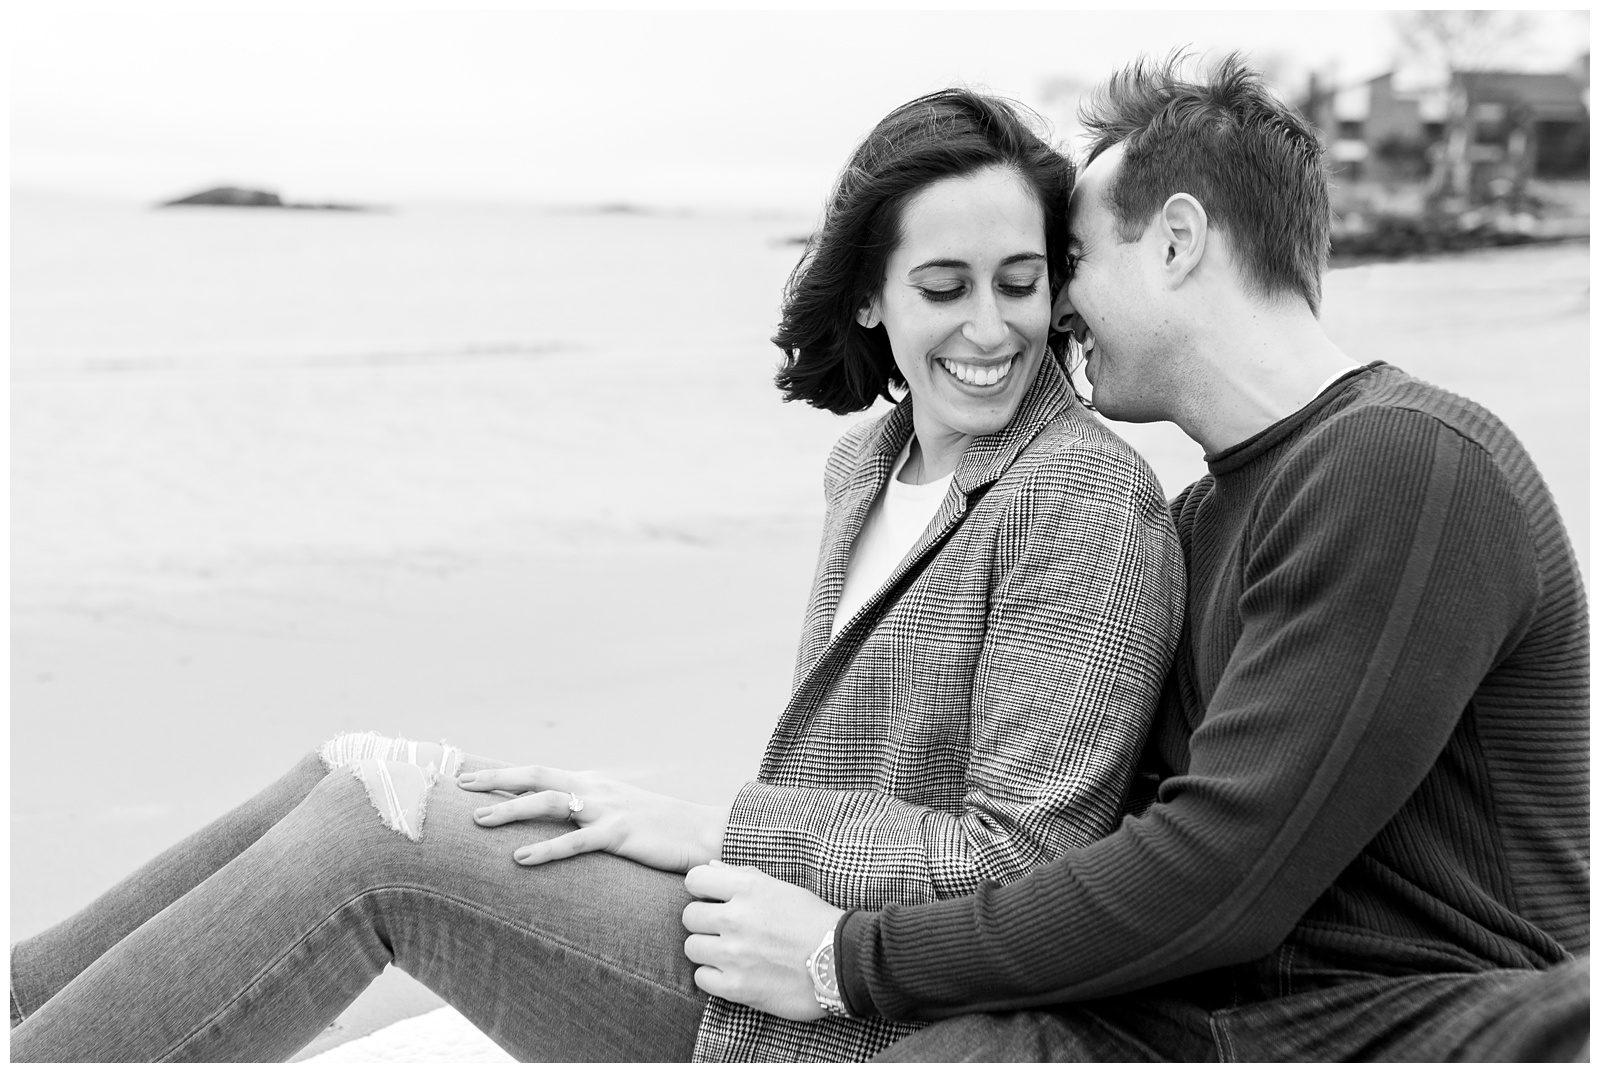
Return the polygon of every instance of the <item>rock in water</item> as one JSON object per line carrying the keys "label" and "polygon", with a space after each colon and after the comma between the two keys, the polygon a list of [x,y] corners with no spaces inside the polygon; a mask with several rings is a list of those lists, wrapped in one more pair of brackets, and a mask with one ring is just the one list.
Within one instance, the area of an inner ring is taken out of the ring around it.
{"label": "rock in water", "polygon": [[189,205],[213,205],[247,207],[272,207],[281,208],[285,206],[279,195],[270,192],[233,187],[219,187],[163,203],[166,206]]}
{"label": "rock in water", "polygon": [[157,207],[198,205],[236,207],[256,207],[298,210],[335,211],[372,211],[372,206],[336,203],[296,203],[283,201],[278,194],[266,191],[232,187],[219,187],[170,201],[160,203]]}

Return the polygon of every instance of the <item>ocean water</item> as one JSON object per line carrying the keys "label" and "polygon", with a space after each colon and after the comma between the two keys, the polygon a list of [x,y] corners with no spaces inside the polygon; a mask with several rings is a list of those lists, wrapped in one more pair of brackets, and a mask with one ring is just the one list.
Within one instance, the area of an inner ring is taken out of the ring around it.
{"label": "ocean water", "polygon": [[807,219],[646,215],[504,207],[406,207],[390,212],[344,213],[187,207],[167,209],[35,195],[13,195],[13,370],[19,372],[244,367],[396,361],[560,351],[590,353],[650,342],[671,347],[745,345],[749,328],[773,320],[784,274],[799,249],[784,241],[810,230]]}
{"label": "ocean water", "polygon": [[[400,206],[395,212],[358,214],[138,206],[19,194],[12,197],[12,577],[15,602],[78,600],[124,586],[214,585],[276,564],[465,561],[526,550],[759,540],[763,531],[813,535],[821,519],[820,468],[832,441],[854,420],[782,403],[770,380],[778,355],[770,343],[783,287],[810,217],[559,212],[517,207]],[[1346,268],[1326,278],[1324,324],[1355,360],[1383,359],[1491,406],[1521,436],[1550,482],[1586,566],[1588,537],[1588,247],[1565,246]],[[1119,426],[1172,493],[1204,471],[1199,450],[1170,425]]]}
{"label": "ocean water", "polygon": [[185,584],[272,562],[498,554],[507,549],[639,540],[710,541],[752,525],[803,525],[820,516],[820,462],[848,421],[782,402],[770,379],[779,352],[770,344],[782,287],[811,225],[809,218],[556,212],[531,208],[422,206],[364,214],[137,206],[22,194],[12,196],[12,579],[19,600],[128,584]]}

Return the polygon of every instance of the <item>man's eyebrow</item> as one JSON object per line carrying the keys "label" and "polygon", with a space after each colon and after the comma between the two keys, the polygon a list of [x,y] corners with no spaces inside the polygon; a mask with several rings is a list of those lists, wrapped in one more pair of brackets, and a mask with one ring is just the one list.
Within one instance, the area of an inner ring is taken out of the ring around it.
{"label": "man's eyebrow", "polygon": [[[913,273],[932,268],[946,268],[967,270],[971,267],[969,263],[958,259],[933,259],[913,267],[909,272]],[[1017,253],[1004,258],[1000,263],[1001,267],[1005,267],[1017,263],[1036,260],[1045,261],[1044,255],[1037,253]]]}

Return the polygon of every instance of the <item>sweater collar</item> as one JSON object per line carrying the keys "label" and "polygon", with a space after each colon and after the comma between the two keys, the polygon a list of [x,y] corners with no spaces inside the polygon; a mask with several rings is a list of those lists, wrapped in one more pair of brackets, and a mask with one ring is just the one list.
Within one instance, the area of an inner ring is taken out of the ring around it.
{"label": "sweater collar", "polygon": [[1306,405],[1248,438],[1217,453],[1203,456],[1211,474],[1218,476],[1235,471],[1264,454],[1302,427],[1342,394],[1345,388],[1367,373],[1387,363],[1375,361],[1350,370],[1329,384]]}

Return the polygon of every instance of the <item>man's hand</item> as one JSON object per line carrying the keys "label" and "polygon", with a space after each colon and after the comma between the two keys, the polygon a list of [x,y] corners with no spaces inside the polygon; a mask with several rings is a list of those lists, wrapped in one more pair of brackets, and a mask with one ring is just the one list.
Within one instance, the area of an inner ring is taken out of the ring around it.
{"label": "man's hand", "polygon": [[708,993],[792,1020],[803,1021],[819,1019],[825,1014],[816,1000],[806,963],[826,933],[844,914],[805,889],[770,877],[754,867],[732,867],[715,861],[688,871],[685,883],[690,893],[700,900],[684,908],[683,923],[691,933],[685,943],[686,955],[701,967],[694,972],[696,985]]}

